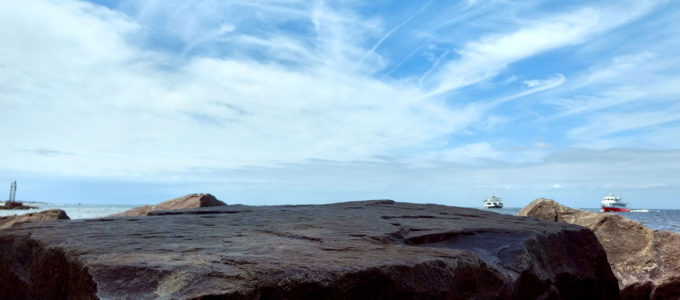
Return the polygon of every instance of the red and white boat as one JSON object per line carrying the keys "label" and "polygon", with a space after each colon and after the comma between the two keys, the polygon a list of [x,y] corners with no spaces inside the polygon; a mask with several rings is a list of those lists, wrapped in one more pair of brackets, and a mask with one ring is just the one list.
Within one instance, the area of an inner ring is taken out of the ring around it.
{"label": "red and white boat", "polygon": [[630,212],[631,210],[627,208],[626,209],[627,204],[621,201],[621,198],[610,193],[609,195],[605,196],[603,200],[601,202],[602,211],[605,212]]}

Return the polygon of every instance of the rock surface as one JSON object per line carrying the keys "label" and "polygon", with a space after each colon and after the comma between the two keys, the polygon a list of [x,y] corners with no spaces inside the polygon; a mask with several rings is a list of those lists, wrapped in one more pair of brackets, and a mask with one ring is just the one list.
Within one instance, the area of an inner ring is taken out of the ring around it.
{"label": "rock surface", "polygon": [[149,212],[159,210],[173,210],[193,208],[217,206],[223,206],[227,204],[217,199],[212,194],[195,193],[163,202],[156,205],[146,205],[134,208],[121,213],[110,215],[113,216],[144,216],[149,214]]}
{"label": "rock surface", "polygon": [[612,269],[618,279],[622,297],[626,299],[680,299],[680,234],[666,231],[651,230],[640,223],[612,213],[597,213],[566,207],[552,200],[540,198],[534,201],[521,210],[517,215],[534,217],[546,221],[564,222],[587,227],[593,231],[605,250]]}
{"label": "rock surface", "polygon": [[59,220],[66,220],[70,219],[64,211],[59,209],[55,209],[53,210],[49,210],[38,212],[21,215],[14,215],[10,216],[0,217],[0,229],[4,229],[12,227],[15,224],[27,222],[37,222]]}
{"label": "rock surface", "polygon": [[38,207],[25,205],[21,202],[13,201],[7,201],[2,205],[0,205],[0,209],[3,210],[21,210],[34,209]]}
{"label": "rock surface", "polygon": [[144,217],[121,217],[34,224],[28,223],[0,232],[0,266],[0,282],[15,282],[12,286],[0,285],[0,299],[16,298],[189,299],[206,298],[235,299],[617,299],[619,295],[617,281],[610,269],[604,251],[591,231],[582,227],[561,223],[551,223],[473,209],[421,204],[397,203],[390,200],[377,200],[318,205],[252,207],[239,205],[168,211],[153,211]]}

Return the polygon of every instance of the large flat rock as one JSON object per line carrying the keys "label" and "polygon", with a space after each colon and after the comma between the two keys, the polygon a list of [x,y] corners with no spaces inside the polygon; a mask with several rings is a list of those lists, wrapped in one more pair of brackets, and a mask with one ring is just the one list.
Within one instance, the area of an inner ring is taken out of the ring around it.
{"label": "large flat rock", "polygon": [[680,299],[680,234],[666,231],[659,231],[650,229],[637,222],[613,213],[595,213],[563,206],[553,200],[540,198],[534,201],[521,210],[517,215],[535,217],[541,220],[563,222],[587,227],[593,231],[605,250],[613,272],[617,276],[622,293],[622,297],[626,299]]}
{"label": "large flat rock", "polygon": [[185,299],[215,296],[225,299],[535,299],[617,299],[619,295],[617,282],[609,267],[604,251],[591,231],[582,227],[561,223],[551,223],[472,209],[433,205],[398,203],[387,200],[324,205],[255,207],[235,205],[174,211],[154,211],[143,217],[123,217],[22,224],[0,232],[0,266],[0,298],[20,298]]}

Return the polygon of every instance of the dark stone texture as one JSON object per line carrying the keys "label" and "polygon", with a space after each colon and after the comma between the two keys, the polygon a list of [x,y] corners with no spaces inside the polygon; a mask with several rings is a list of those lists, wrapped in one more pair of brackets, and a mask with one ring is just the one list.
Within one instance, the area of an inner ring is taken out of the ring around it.
{"label": "dark stone texture", "polygon": [[607,257],[613,271],[618,278],[622,299],[680,299],[680,234],[649,229],[640,223],[612,213],[595,213],[567,207],[552,200],[540,198],[534,201],[521,210],[517,215],[534,217],[541,220],[574,224],[586,227],[592,230],[607,253]]}
{"label": "dark stone texture", "polygon": [[[0,260],[5,267],[0,270],[0,278],[18,284],[0,287],[0,298],[82,298],[97,297],[105,299],[365,299],[617,299],[619,295],[617,282],[609,267],[604,251],[590,230],[577,226],[561,223],[551,223],[472,209],[434,205],[399,203],[387,200],[317,205],[252,207],[238,205],[171,211],[157,211],[143,217],[121,217],[36,224],[27,223],[0,232]],[[62,286],[52,286],[55,277],[60,279]],[[53,274],[54,278],[40,278],[43,273]]]}

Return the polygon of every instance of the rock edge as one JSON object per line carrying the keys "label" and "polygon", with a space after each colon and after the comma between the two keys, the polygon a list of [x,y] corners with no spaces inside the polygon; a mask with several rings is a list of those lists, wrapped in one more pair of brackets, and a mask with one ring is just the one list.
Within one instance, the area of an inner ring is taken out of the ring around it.
{"label": "rock edge", "polygon": [[517,215],[534,217],[545,221],[569,223],[589,228],[594,232],[607,254],[608,260],[614,273],[618,279],[622,297],[626,299],[680,299],[680,234],[666,231],[653,230],[646,227],[640,223],[612,213],[595,213],[567,207],[558,203],[554,200],[539,198],[522,209]]}
{"label": "rock edge", "polygon": [[[617,299],[619,295],[617,282],[608,264],[604,251],[590,230],[569,224],[551,223],[472,209],[434,205],[399,203],[383,200],[319,205],[273,206],[258,207],[237,205],[159,212],[147,217],[122,217],[40,223],[25,223],[0,233],[0,262],[8,268],[0,268],[0,278],[21,289],[0,288],[0,298],[63,298],[67,297],[191,299],[218,297],[225,299],[504,299]],[[56,286],[42,276],[48,273],[62,281]]]}

